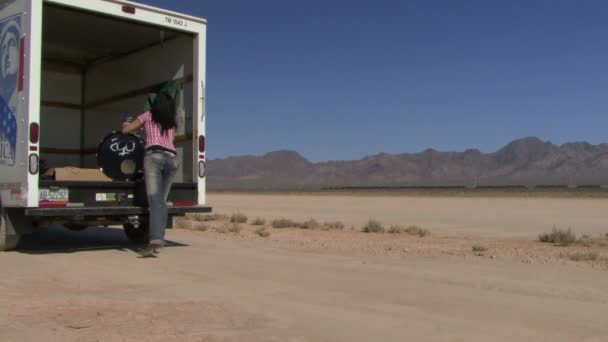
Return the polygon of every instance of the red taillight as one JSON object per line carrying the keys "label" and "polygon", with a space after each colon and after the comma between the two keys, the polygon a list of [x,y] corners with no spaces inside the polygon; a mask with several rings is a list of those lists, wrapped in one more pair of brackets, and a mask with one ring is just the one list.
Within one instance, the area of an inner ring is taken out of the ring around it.
{"label": "red taillight", "polygon": [[67,202],[40,202],[39,205],[39,207],[44,208],[64,208],[68,207],[68,206]]}
{"label": "red taillight", "polygon": [[39,124],[37,123],[31,123],[30,126],[30,142],[33,144],[37,144],[39,141]]}
{"label": "red taillight", "polygon": [[18,91],[23,91],[24,87],[24,79],[25,57],[25,39],[21,37],[20,44],[20,53],[19,68],[18,87]]}
{"label": "red taillight", "polygon": [[136,12],[136,8],[132,6],[123,5],[122,7],[122,11],[129,14],[135,14]]}
{"label": "red taillight", "polygon": [[199,151],[200,153],[204,153],[205,151],[205,136],[201,136],[203,135],[199,136]]}

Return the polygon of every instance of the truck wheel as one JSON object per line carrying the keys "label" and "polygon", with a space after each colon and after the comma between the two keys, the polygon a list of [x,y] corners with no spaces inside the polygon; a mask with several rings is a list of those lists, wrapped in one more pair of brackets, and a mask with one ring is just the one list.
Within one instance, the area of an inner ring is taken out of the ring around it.
{"label": "truck wheel", "polygon": [[129,223],[123,225],[124,231],[126,235],[129,240],[135,243],[147,243],[149,238],[149,226],[143,223],[136,227]]}

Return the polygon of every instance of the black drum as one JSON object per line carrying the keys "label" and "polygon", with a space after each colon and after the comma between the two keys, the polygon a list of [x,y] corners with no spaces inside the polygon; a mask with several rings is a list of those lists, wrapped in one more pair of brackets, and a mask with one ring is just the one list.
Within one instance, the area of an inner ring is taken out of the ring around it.
{"label": "black drum", "polygon": [[103,139],[98,148],[97,159],[99,167],[105,175],[114,180],[123,181],[134,180],[143,177],[143,164],[145,152],[145,148],[143,143],[137,136],[130,134],[125,134],[118,132],[114,132]]}

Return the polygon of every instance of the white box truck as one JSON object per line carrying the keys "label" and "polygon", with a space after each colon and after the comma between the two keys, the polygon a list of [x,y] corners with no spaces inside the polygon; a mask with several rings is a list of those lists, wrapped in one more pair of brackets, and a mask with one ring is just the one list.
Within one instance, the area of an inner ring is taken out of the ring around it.
{"label": "white box truck", "polygon": [[111,181],[46,179],[41,171],[41,159],[50,167],[58,168],[73,167],[77,170],[98,169],[96,154],[98,144],[106,135],[120,127],[124,115],[142,113],[149,94],[168,82],[179,83],[181,89],[178,93],[178,126],[176,140],[180,166],[169,200],[169,212],[171,216],[194,212],[209,212],[205,197],[205,84],[206,20],[128,1],[112,0],[0,0],[0,250],[15,249],[20,236],[38,228],[59,223],[76,230],[89,226],[123,225],[129,239],[140,240],[147,235],[147,207],[137,200],[145,190],[134,181]]}

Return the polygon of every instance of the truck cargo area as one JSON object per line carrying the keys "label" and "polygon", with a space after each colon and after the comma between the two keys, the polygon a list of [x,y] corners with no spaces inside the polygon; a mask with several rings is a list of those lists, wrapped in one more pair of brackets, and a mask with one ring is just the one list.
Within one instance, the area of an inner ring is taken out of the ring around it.
{"label": "truck cargo area", "polygon": [[[192,156],[192,123],[193,104],[192,91],[193,37],[187,34],[114,18],[53,5],[45,4],[43,15],[41,120],[41,157],[49,167],[72,166],[90,168],[96,168],[96,147],[106,134],[118,129],[125,115],[142,113],[149,93],[161,83],[172,80],[179,80],[184,87],[179,97],[177,144],[181,156]],[[193,182],[192,158],[183,158],[176,182]]]}
{"label": "truck cargo area", "polygon": [[[41,165],[40,188],[65,188],[70,190],[70,201],[84,207],[97,206],[106,207],[133,206],[133,196],[138,185],[133,182],[107,182],[90,179],[63,181],[44,176],[45,169],[69,167],[91,169],[97,169],[96,153],[98,145],[105,136],[119,128],[125,116],[142,113],[149,93],[168,81],[177,81],[183,87],[176,98],[178,105],[178,129],[176,139],[180,166],[169,202],[196,203],[196,193],[193,154],[193,61],[194,37],[190,34],[71,8],[45,3],[43,13],[42,66],[40,129],[40,153]],[[104,198],[98,194],[113,194]]]}

